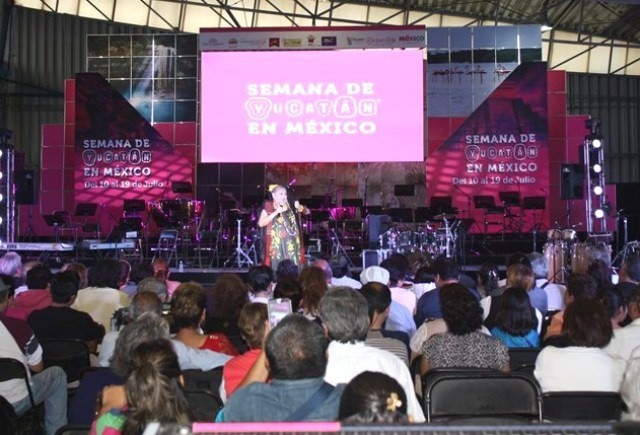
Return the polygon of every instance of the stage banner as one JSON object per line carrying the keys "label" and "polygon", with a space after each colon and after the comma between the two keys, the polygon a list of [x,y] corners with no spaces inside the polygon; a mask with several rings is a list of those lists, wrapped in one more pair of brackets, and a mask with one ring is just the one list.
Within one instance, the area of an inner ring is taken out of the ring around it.
{"label": "stage banner", "polygon": [[424,26],[396,26],[376,27],[347,26],[343,27],[298,27],[293,29],[289,28],[248,28],[240,29],[200,28],[199,45],[201,51],[213,51],[308,50],[383,48],[423,48],[426,44],[426,30]]}
{"label": "stage banner", "polygon": [[76,74],[75,174],[75,202],[90,202],[105,205],[121,206],[124,199],[140,199],[151,201],[173,196],[171,185],[176,182],[192,182],[193,163],[184,157],[145,120],[127,100],[123,97],[99,74],[91,73]]}
{"label": "stage banner", "polygon": [[[549,194],[549,155],[547,113],[547,65],[543,62],[520,64],[438,149],[431,150],[426,162],[427,190],[431,201],[434,196],[452,197],[452,206],[459,210],[459,217],[473,218],[483,232],[486,219],[486,211],[495,212],[490,206],[513,206],[520,213],[523,198],[537,197],[529,201],[534,205]],[[543,209],[538,207],[538,213],[543,213]],[[499,226],[489,230],[501,230]],[[545,207],[544,198],[540,207]]]}

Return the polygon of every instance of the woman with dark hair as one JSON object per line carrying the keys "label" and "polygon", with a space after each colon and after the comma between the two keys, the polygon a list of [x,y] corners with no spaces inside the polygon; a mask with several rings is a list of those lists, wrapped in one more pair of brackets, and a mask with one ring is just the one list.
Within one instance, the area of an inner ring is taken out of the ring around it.
{"label": "woman with dark hair", "polygon": [[597,259],[589,263],[586,273],[594,278],[597,283],[599,292],[602,292],[607,289],[613,287],[612,278],[612,274],[611,269],[608,262],[602,259]]}
{"label": "woman with dark hair", "polygon": [[328,289],[326,278],[322,269],[312,266],[304,269],[300,275],[300,281],[302,289],[302,299],[300,302],[301,313],[310,320],[315,320],[318,316],[320,301]]}
{"label": "woman with dark hair", "polygon": [[238,355],[238,352],[225,334],[220,332],[215,332],[208,334],[203,334],[200,328],[206,317],[206,294],[201,284],[191,281],[179,285],[174,293],[170,312],[172,316],[174,324],[177,330],[176,338],[187,346],[198,349],[207,349],[233,356]]}
{"label": "woman with dark hair", "polygon": [[287,298],[291,300],[291,307],[294,312],[299,309],[302,296],[302,288],[300,284],[296,278],[295,280],[289,279],[278,281],[274,289],[273,298]]}
{"label": "woman with dark hair", "polygon": [[523,289],[515,287],[510,287],[503,292],[501,299],[501,305],[496,316],[496,326],[491,329],[491,334],[502,341],[508,348],[534,348],[539,346],[539,337],[536,328],[538,322],[535,314],[535,310],[532,305],[527,292]]}
{"label": "woman with dark hair", "polygon": [[353,378],[346,386],[341,398],[338,419],[343,422],[356,424],[369,423],[407,423],[411,420],[407,415],[407,400],[405,391],[395,379],[385,374],[377,372],[365,371]]}
{"label": "woman with dark hair", "polygon": [[189,405],[182,389],[183,380],[177,357],[169,340],[161,339],[142,343],[132,350],[129,372],[124,386],[112,386],[104,388],[101,399],[102,405],[97,418],[91,428],[91,434],[124,434],[141,434],[149,422],[172,423],[186,424],[192,420]]}
{"label": "woman with dark hair", "polygon": [[624,297],[624,293],[619,287],[611,286],[603,290],[601,298],[601,302],[607,311],[611,319],[612,326],[613,330],[621,328],[623,323],[627,317],[628,311],[627,302]]}
{"label": "woman with dark hair", "polygon": [[481,296],[481,297],[494,296],[499,295],[502,291],[499,285],[499,271],[497,266],[491,262],[485,262],[478,271],[477,276],[477,288]]}
{"label": "woman with dark hair", "polygon": [[562,333],[570,346],[562,348],[546,346],[537,357],[534,374],[543,391],[600,391],[619,392],[625,369],[625,361],[608,355],[602,348],[610,342],[613,332],[610,318],[602,304],[598,300],[577,299],[568,305],[564,313],[562,328]]}
{"label": "woman with dark hair", "polygon": [[246,346],[237,325],[239,314],[241,310],[249,301],[248,290],[245,284],[239,276],[235,274],[221,274],[217,278],[213,287],[207,291],[207,315],[203,329],[205,333],[222,332],[228,337],[239,352],[244,353]]}
{"label": "woman with dark hair", "polygon": [[254,302],[245,305],[239,314],[238,325],[240,330],[249,350],[243,354],[235,357],[230,360],[225,364],[223,369],[224,389],[227,399],[235,392],[251,369],[252,366],[261,355],[264,341],[270,329],[267,305],[263,303]]}
{"label": "woman with dark hair", "polygon": [[421,365],[421,373],[426,373],[430,368],[464,367],[491,368],[505,371],[509,371],[509,357],[507,348],[500,340],[478,331],[482,326],[482,309],[477,299],[467,288],[460,284],[445,284],[440,291],[440,300],[443,317],[449,332],[432,335],[422,346],[423,359]]}

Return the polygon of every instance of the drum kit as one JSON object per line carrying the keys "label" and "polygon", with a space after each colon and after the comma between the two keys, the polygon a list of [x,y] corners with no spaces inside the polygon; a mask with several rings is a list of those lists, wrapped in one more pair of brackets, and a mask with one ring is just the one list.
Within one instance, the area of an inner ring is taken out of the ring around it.
{"label": "drum kit", "polygon": [[434,258],[443,255],[449,258],[455,257],[460,223],[461,222],[455,219],[455,215],[449,214],[442,214],[434,216],[434,221],[440,221],[440,225],[437,228],[429,221],[423,224],[418,224],[415,230],[410,229],[406,224],[395,224],[388,230],[379,236],[379,242],[381,249],[391,253],[400,253],[406,255],[414,253],[419,253],[428,255]]}

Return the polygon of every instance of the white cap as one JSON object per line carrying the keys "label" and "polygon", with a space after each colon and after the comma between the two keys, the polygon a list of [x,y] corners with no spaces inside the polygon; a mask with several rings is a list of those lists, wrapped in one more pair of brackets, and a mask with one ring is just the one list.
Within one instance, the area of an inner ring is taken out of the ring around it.
{"label": "white cap", "polygon": [[372,282],[377,282],[385,285],[389,284],[390,275],[387,270],[379,266],[370,266],[362,271],[360,275],[360,280],[363,285]]}

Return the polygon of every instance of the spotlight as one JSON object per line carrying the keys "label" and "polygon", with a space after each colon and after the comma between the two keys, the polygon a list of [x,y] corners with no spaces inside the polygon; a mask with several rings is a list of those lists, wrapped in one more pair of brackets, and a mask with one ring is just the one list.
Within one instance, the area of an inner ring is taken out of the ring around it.
{"label": "spotlight", "polygon": [[604,214],[605,214],[603,209],[596,209],[594,212],[594,216],[599,219],[604,218]]}
{"label": "spotlight", "polygon": [[602,166],[599,164],[597,163],[592,166],[593,173],[600,174],[602,171]]}
{"label": "spotlight", "polygon": [[603,194],[603,188],[600,186],[595,186],[593,189],[593,193],[598,196]]}
{"label": "spotlight", "polygon": [[593,139],[592,144],[592,146],[596,149],[597,149],[601,148],[602,144],[602,143],[601,139],[595,138],[597,139]]}
{"label": "spotlight", "polygon": [[3,152],[0,148],[0,159],[2,157],[3,153]]}
{"label": "spotlight", "polygon": [[0,194],[0,202],[2,202],[4,198],[3,194],[1,192]]}
{"label": "spotlight", "polygon": [[2,179],[4,175],[3,172],[0,171],[0,179]]}

